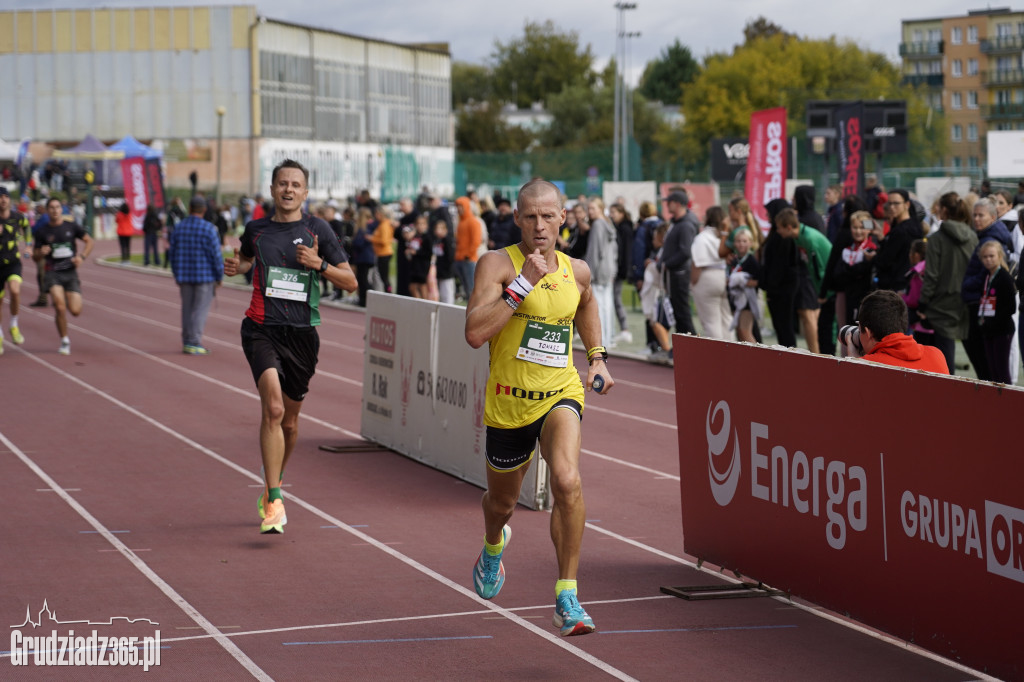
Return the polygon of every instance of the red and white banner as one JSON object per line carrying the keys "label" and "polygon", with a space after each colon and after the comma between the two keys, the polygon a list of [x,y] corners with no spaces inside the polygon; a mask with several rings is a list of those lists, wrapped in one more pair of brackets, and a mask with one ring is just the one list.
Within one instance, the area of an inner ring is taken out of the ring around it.
{"label": "red and white banner", "polygon": [[141,232],[149,198],[147,189],[145,160],[139,156],[138,158],[126,158],[121,161],[121,167],[124,186],[125,201],[129,207],[133,226],[137,232]]}
{"label": "red and white banner", "polygon": [[816,603],[976,669],[1007,680],[1024,678],[1024,624],[1024,470],[1018,417],[1024,412],[1024,390],[783,350],[677,335],[673,336],[684,547],[687,553]]}
{"label": "red and white banner", "polygon": [[764,206],[773,199],[785,197],[785,180],[787,176],[786,159],[786,109],[782,107],[758,111],[751,113],[749,141],[749,151],[746,173],[745,196],[756,216],[764,223],[768,223],[768,216]]}

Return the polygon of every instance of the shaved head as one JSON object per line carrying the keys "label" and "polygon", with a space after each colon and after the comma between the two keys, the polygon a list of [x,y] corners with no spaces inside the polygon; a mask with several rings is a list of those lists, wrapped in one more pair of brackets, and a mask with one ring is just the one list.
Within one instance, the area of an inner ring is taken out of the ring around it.
{"label": "shaved head", "polygon": [[517,208],[522,211],[524,199],[532,199],[534,198],[549,193],[553,194],[556,202],[561,203],[561,192],[556,185],[548,181],[541,179],[535,179],[526,183],[520,190],[517,200]]}

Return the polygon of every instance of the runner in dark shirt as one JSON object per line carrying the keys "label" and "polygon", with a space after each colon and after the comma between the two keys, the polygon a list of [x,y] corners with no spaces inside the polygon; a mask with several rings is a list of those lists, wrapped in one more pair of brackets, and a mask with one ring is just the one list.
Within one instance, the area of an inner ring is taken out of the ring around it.
{"label": "runner in dark shirt", "polygon": [[[62,340],[58,352],[63,355],[70,355],[70,342],[67,333],[67,312],[76,317],[82,312],[81,286],[76,269],[86,260],[94,245],[94,241],[82,227],[66,218],[63,213],[63,207],[59,199],[52,198],[47,201],[46,209],[49,222],[37,230],[35,237],[35,256],[44,260],[45,268],[43,288],[51,295],[55,311],[56,324]],[[80,255],[77,250],[77,240],[84,241],[85,247]]]}
{"label": "runner in dark shirt", "polygon": [[241,328],[242,345],[260,394],[261,412],[260,440],[265,488],[257,501],[262,533],[282,533],[286,518],[281,492],[284,470],[296,443],[299,413],[318,359],[319,339],[316,328],[319,324],[320,277],[324,277],[338,288],[351,292],[357,288],[356,278],[335,235],[323,220],[303,214],[302,207],[308,195],[308,171],[296,161],[286,160],[273,169],[271,191],[274,203],[274,215],[248,222],[241,240],[241,249],[224,261],[225,276],[232,276],[252,271],[253,295]]}
{"label": "runner in dark shirt", "polygon": [[[11,318],[9,332],[14,343],[20,345],[24,343],[24,338],[19,328],[20,293],[22,278],[21,248],[23,243],[30,246],[29,224],[25,215],[11,208],[11,198],[6,186],[0,184],[0,321],[3,314],[2,307],[3,299],[8,296]],[[0,354],[3,354],[3,339],[0,335]]]}

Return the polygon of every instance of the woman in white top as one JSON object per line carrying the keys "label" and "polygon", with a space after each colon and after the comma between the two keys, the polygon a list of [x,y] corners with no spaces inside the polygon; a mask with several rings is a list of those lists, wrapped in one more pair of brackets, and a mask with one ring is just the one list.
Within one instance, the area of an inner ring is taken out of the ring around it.
{"label": "woman in white top", "polygon": [[734,334],[729,330],[732,318],[727,289],[726,272],[726,262],[718,253],[723,234],[728,234],[728,219],[720,206],[711,206],[706,212],[704,229],[697,235],[692,245],[692,257],[691,280],[693,296],[704,336],[719,339],[735,339]]}

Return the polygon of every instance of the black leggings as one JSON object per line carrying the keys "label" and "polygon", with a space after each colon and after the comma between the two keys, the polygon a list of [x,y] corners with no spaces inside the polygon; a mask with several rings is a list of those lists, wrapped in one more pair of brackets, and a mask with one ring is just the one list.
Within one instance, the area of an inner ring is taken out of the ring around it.
{"label": "black leggings", "polygon": [[796,347],[796,337],[794,329],[795,319],[795,301],[797,290],[795,282],[793,285],[777,290],[767,291],[767,305],[776,334],[777,344],[787,347]]}

